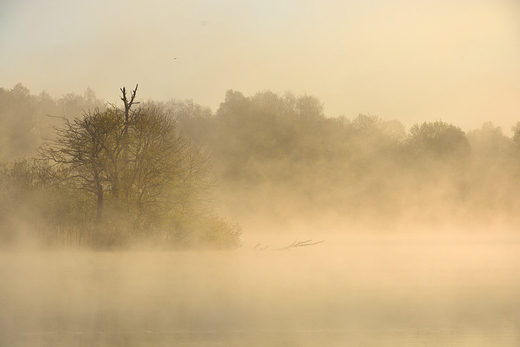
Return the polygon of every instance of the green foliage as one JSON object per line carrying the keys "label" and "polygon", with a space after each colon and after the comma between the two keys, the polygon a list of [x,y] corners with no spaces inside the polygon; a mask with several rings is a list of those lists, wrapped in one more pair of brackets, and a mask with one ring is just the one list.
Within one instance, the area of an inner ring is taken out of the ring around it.
{"label": "green foliage", "polygon": [[[77,246],[108,247],[120,247],[144,240],[154,243],[166,241],[172,246],[234,247],[238,245],[240,233],[234,225],[220,220],[213,212],[210,203],[210,192],[214,185],[208,154],[200,147],[194,145],[178,131],[176,121],[158,105],[149,103],[133,108],[136,89],[128,99],[126,93],[122,88],[125,109],[120,109],[113,106],[103,110],[86,111],[83,116],[72,119],[62,118],[63,124],[54,127],[55,137],[41,145],[38,158],[16,161],[2,170],[4,200],[20,204],[19,211],[31,210],[30,219],[17,215],[12,221],[23,221],[37,238],[48,244],[73,243]],[[4,239],[21,234],[15,225],[7,229],[12,230]],[[69,95],[65,100],[70,103],[82,100]],[[10,210],[7,205],[2,219],[7,221]],[[184,242],[186,238],[196,241]]]}
{"label": "green foliage", "polygon": [[0,230],[0,243],[3,247],[30,239],[33,240],[37,239],[44,244],[50,246],[59,245],[79,246],[86,244],[92,233],[90,222],[94,216],[89,212],[92,206],[88,195],[67,188],[59,184],[61,174],[51,167],[48,162],[36,159],[21,159],[3,167],[0,173]]}
{"label": "green foliage", "polygon": [[[213,210],[214,192],[227,209],[243,221],[272,219],[283,223],[292,216],[310,221],[329,216],[367,225],[371,223],[386,226],[417,223],[439,225],[446,220],[468,223],[485,223],[492,220],[520,222],[516,212],[520,207],[517,197],[520,192],[516,180],[520,173],[520,122],[512,128],[513,136],[509,138],[490,122],[466,134],[457,126],[441,121],[414,124],[408,131],[401,122],[363,114],[353,118],[325,116],[322,103],[314,96],[264,91],[248,97],[231,89],[215,112],[190,100],[133,104],[134,95],[124,98],[125,108],[100,106],[91,90],[80,96],[69,94],[56,101],[44,93],[35,97],[20,85],[10,90],[0,90],[0,123],[9,125],[4,132],[16,134],[17,127],[30,137],[26,138],[2,137],[15,154],[4,156],[3,161],[32,153],[30,147],[40,143],[35,134],[41,132],[45,121],[52,122],[55,136],[40,149],[44,160],[18,160],[3,165],[1,199],[12,203],[0,203],[0,221],[10,227],[2,229],[4,240],[19,234],[5,231],[21,229],[10,222],[32,210],[37,211],[31,223],[41,225],[38,232],[49,242],[105,247],[144,241],[174,247],[204,247],[233,248],[239,245],[240,227],[216,215]],[[42,117],[44,109],[65,118]],[[69,117],[81,108],[91,110],[79,116]],[[25,114],[17,124],[14,115]]]}

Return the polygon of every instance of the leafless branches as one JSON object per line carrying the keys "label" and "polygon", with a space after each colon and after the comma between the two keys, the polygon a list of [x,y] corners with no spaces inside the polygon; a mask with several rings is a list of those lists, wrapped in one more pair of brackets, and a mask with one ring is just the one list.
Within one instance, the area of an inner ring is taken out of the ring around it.
{"label": "leafless branches", "polygon": [[[323,243],[324,241],[325,240],[318,241],[314,241],[311,239],[303,241],[295,241],[291,244],[285,247],[273,249],[274,250],[286,250],[294,248],[305,247],[312,246]],[[255,250],[267,250],[269,246],[270,245],[264,246],[263,246],[259,243],[252,249]]]}
{"label": "leafless branches", "polygon": [[134,110],[136,94],[138,85],[128,96],[125,87],[121,88],[121,99],[124,104],[124,110],[113,106],[101,111],[85,112],[82,118],[72,120],[64,119],[63,126],[54,128],[56,138],[46,142],[40,151],[41,157],[54,165],[63,175],[63,182],[72,188],[84,190],[97,196],[97,221],[101,223],[105,202],[109,202],[112,210],[134,216],[149,212],[153,214],[160,210],[182,209],[197,202],[212,185],[209,179],[209,156],[201,149],[192,145],[189,140],[178,133],[175,119],[168,116],[158,105],[144,105]]}
{"label": "leafless branches", "polygon": [[295,241],[291,244],[285,247],[277,249],[280,250],[285,250],[293,248],[302,247],[312,246],[323,243],[324,241],[325,240],[313,242],[312,238],[308,240],[304,241]]}

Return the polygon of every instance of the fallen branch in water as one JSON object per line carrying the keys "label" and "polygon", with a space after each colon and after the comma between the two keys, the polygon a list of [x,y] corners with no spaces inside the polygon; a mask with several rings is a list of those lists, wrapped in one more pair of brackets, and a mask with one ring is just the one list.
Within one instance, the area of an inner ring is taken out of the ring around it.
{"label": "fallen branch in water", "polygon": [[[274,250],[285,250],[298,247],[302,247],[313,246],[324,242],[324,240],[320,241],[314,241],[311,239],[304,241],[295,241],[291,244],[285,247],[273,249]],[[259,243],[251,250],[265,250],[270,246],[268,245],[264,247]]]}
{"label": "fallen branch in water", "polygon": [[315,241],[314,243],[312,239],[304,241],[295,241],[291,244],[285,247],[277,249],[278,250],[286,250],[291,248],[302,247],[313,246],[324,242],[324,240],[320,241]]}
{"label": "fallen branch in water", "polygon": [[258,243],[253,249],[254,250],[265,250],[270,246],[268,245],[264,247],[260,246],[262,244]]}

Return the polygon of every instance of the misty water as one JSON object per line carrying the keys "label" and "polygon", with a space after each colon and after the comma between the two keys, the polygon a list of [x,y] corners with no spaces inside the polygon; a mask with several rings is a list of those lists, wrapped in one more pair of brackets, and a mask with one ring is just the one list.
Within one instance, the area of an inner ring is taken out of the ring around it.
{"label": "misty water", "polygon": [[237,251],[205,252],[130,251],[126,252],[65,252],[33,251],[5,252],[0,254],[0,346],[341,346],[512,346],[520,345],[520,238],[508,236],[462,236],[458,237],[408,237],[384,236],[357,238],[328,237],[324,244],[284,251],[253,250],[247,245]]}

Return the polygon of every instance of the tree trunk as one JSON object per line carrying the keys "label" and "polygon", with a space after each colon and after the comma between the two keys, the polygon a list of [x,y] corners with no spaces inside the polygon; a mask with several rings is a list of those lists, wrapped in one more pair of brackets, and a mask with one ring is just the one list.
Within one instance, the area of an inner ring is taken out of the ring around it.
{"label": "tree trunk", "polygon": [[136,93],[138,88],[137,84],[135,88],[131,93],[130,100],[128,100],[125,87],[121,88],[122,95],[121,100],[123,101],[125,109],[124,112],[124,121],[121,147],[122,145],[121,159],[121,163],[123,172],[121,186],[119,183],[120,178],[118,174],[118,169],[116,166],[116,174],[114,188],[114,197],[117,199],[119,196],[119,190],[122,189],[126,194],[126,204],[128,201],[128,188],[124,172],[127,168],[129,160],[128,158],[129,156],[129,134],[128,134],[130,123],[130,117],[131,107],[135,104],[139,104],[139,102],[135,102]]}
{"label": "tree trunk", "polygon": [[100,224],[102,220],[103,210],[104,201],[103,188],[99,182],[97,182],[96,185],[97,193],[96,191],[97,199],[96,219],[96,224],[98,225]]}

